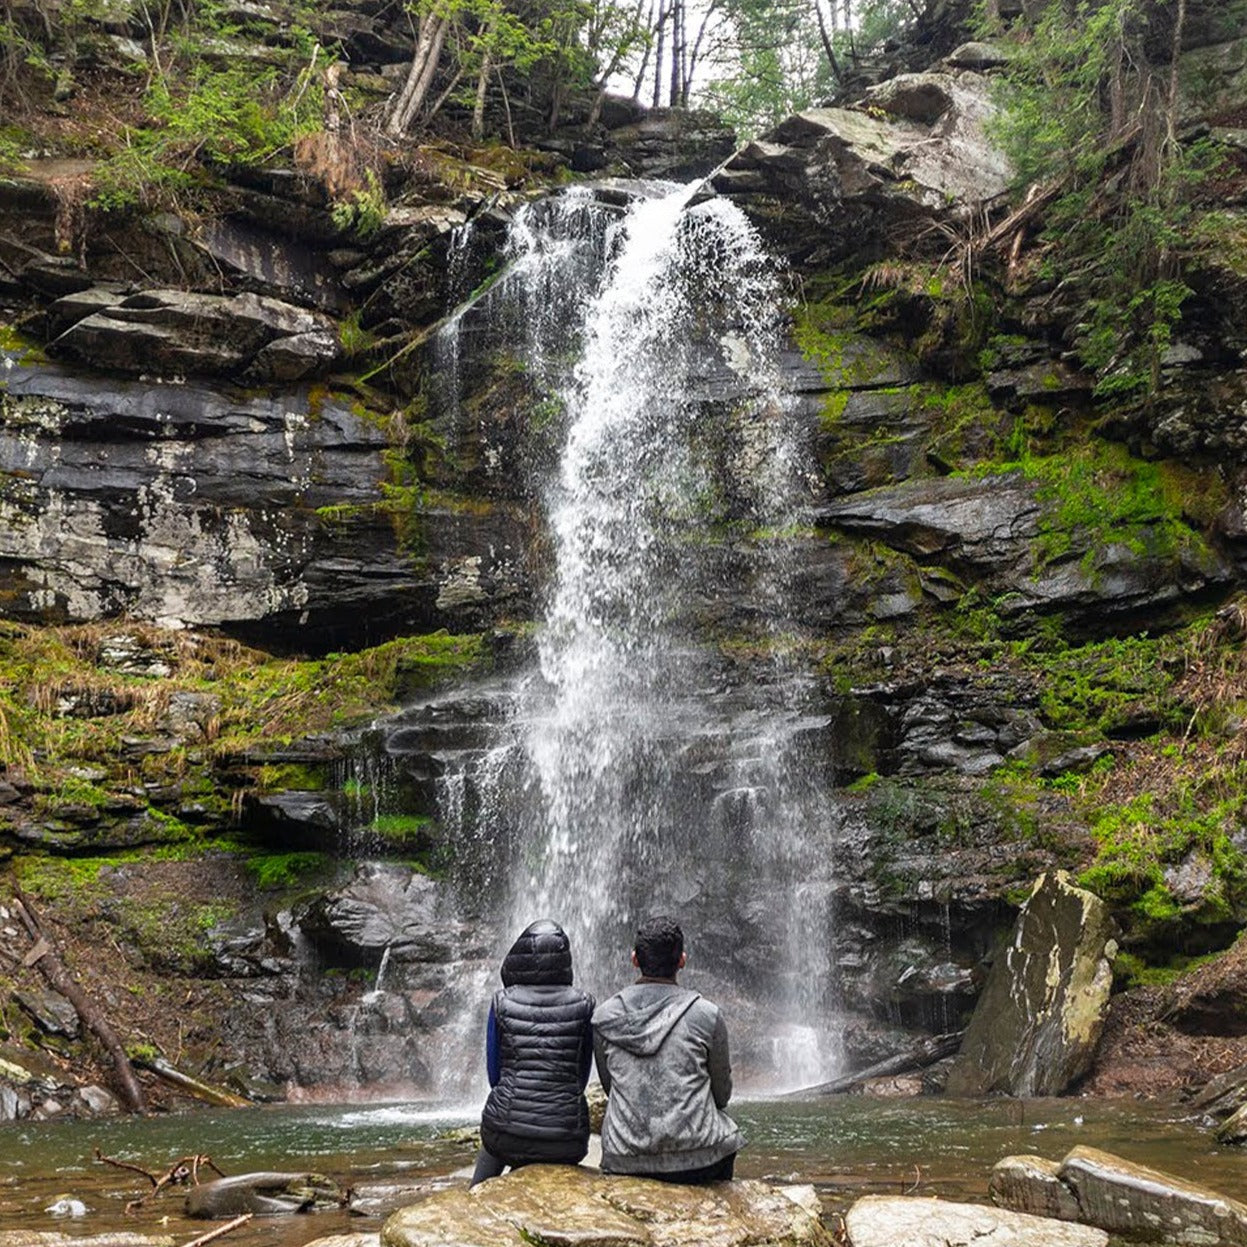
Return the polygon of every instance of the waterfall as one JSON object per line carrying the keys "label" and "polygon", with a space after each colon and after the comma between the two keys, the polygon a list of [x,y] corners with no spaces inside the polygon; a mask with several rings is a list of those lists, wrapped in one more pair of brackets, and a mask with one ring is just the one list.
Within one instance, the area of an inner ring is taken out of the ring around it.
{"label": "waterfall", "polygon": [[489,293],[489,319],[521,357],[530,385],[559,427],[558,464],[541,486],[551,554],[549,586],[538,629],[536,666],[523,682],[506,736],[473,775],[449,775],[444,788],[464,853],[486,858],[502,949],[530,920],[551,916],[569,930],[580,983],[603,995],[632,979],[627,958],[635,925],[647,913],[671,911],[685,926],[690,961],[684,980],[725,1005],[742,1065],[756,1087],[799,1086],[834,1072],[828,861],[834,810],[822,782],[824,721],[810,711],[814,690],[789,605],[790,547],[804,520],[803,459],[781,383],[784,277],[738,209],[718,198],[692,205],[696,187],[648,187],[627,203],[604,202],[583,187],[520,211],[508,239],[509,270]]}

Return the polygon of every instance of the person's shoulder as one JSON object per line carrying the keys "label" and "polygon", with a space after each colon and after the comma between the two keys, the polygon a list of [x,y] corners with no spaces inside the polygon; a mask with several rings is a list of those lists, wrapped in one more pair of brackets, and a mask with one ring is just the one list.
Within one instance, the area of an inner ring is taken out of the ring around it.
{"label": "person's shoulder", "polygon": [[723,1013],[720,1007],[713,1001],[699,994],[693,1003],[690,1010],[711,1025],[717,1024],[723,1017]]}

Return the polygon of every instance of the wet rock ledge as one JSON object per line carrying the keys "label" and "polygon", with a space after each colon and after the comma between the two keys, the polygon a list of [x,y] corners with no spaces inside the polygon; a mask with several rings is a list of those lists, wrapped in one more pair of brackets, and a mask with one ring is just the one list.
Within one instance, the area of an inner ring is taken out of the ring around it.
{"label": "wet rock ledge", "polygon": [[507,1244],[578,1244],[582,1247],[669,1247],[696,1243],[701,1247],[744,1247],[748,1244],[770,1244],[774,1247],[830,1247],[834,1240],[819,1220],[819,1202],[812,1186],[773,1188],[752,1179],[704,1187],[679,1186],[649,1180],[602,1176],[583,1169],[554,1166],[531,1166],[467,1191],[446,1191],[395,1214],[385,1223],[380,1236],[381,1247],[503,1247]]}

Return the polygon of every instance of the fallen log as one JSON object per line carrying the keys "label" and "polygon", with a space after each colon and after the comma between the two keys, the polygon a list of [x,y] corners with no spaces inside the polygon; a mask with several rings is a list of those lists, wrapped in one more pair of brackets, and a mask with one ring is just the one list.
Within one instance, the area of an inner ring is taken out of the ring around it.
{"label": "fallen log", "polygon": [[235,1093],[213,1085],[180,1071],[161,1057],[133,1054],[131,1060],[133,1064],[154,1074],[163,1081],[206,1102],[222,1107],[254,1107],[253,1101]]}
{"label": "fallen log", "polygon": [[120,1037],[100,1008],[70,974],[61,959],[52,940],[41,928],[37,914],[27,898],[20,890],[16,890],[14,906],[34,946],[24,959],[24,964],[36,966],[49,986],[70,1001],[83,1023],[101,1042],[112,1058],[122,1099],[131,1111],[141,1115],[146,1113],[145,1097]]}
{"label": "fallen log", "polygon": [[830,1095],[844,1092],[873,1078],[901,1074],[926,1067],[956,1052],[960,1047],[965,1031],[960,1031],[928,1038],[901,1052],[854,1073],[787,1093],[782,1098],[792,1098],[816,1095]]}

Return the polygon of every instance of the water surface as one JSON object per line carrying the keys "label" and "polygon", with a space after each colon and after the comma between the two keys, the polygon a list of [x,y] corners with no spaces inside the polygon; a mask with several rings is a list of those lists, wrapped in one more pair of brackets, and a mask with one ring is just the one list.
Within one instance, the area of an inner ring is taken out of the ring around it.
{"label": "water surface", "polygon": [[[472,1145],[446,1138],[446,1132],[475,1123],[475,1110],[401,1105],[348,1106],[283,1106],[244,1111],[214,1110],[145,1119],[7,1125],[0,1128],[0,1227],[99,1233],[116,1228],[170,1234],[178,1245],[189,1242],[212,1225],[181,1216],[181,1193],[170,1189],[130,1217],[124,1204],[145,1191],[143,1178],[94,1162],[93,1149],[157,1172],[193,1151],[208,1153],[228,1175],[269,1168],[320,1171],[362,1191],[398,1183],[427,1192],[466,1181],[453,1175],[473,1160]],[[830,1215],[865,1193],[911,1193],[986,1201],[990,1167],[1003,1156],[1027,1152],[1058,1160],[1075,1144],[1088,1144],[1205,1183],[1230,1196],[1247,1200],[1247,1176],[1240,1151],[1216,1147],[1207,1128],[1176,1109],[1136,1102],[1054,1100],[966,1102],[940,1099],[900,1100],[835,1097],[808,1101],[755,1101],[733,1105],[750,1142],[738,1161],[738,1176],[815,1184]],[[298,1247],[326,1234],[379,1229],[381,1218],[326,1212],[312,1216],[258,1219],[221,1241],[233,1247]],[[84,1219],[58,1219],[43,1211],[62,1193],[82,1199],[91,1210]]]}

